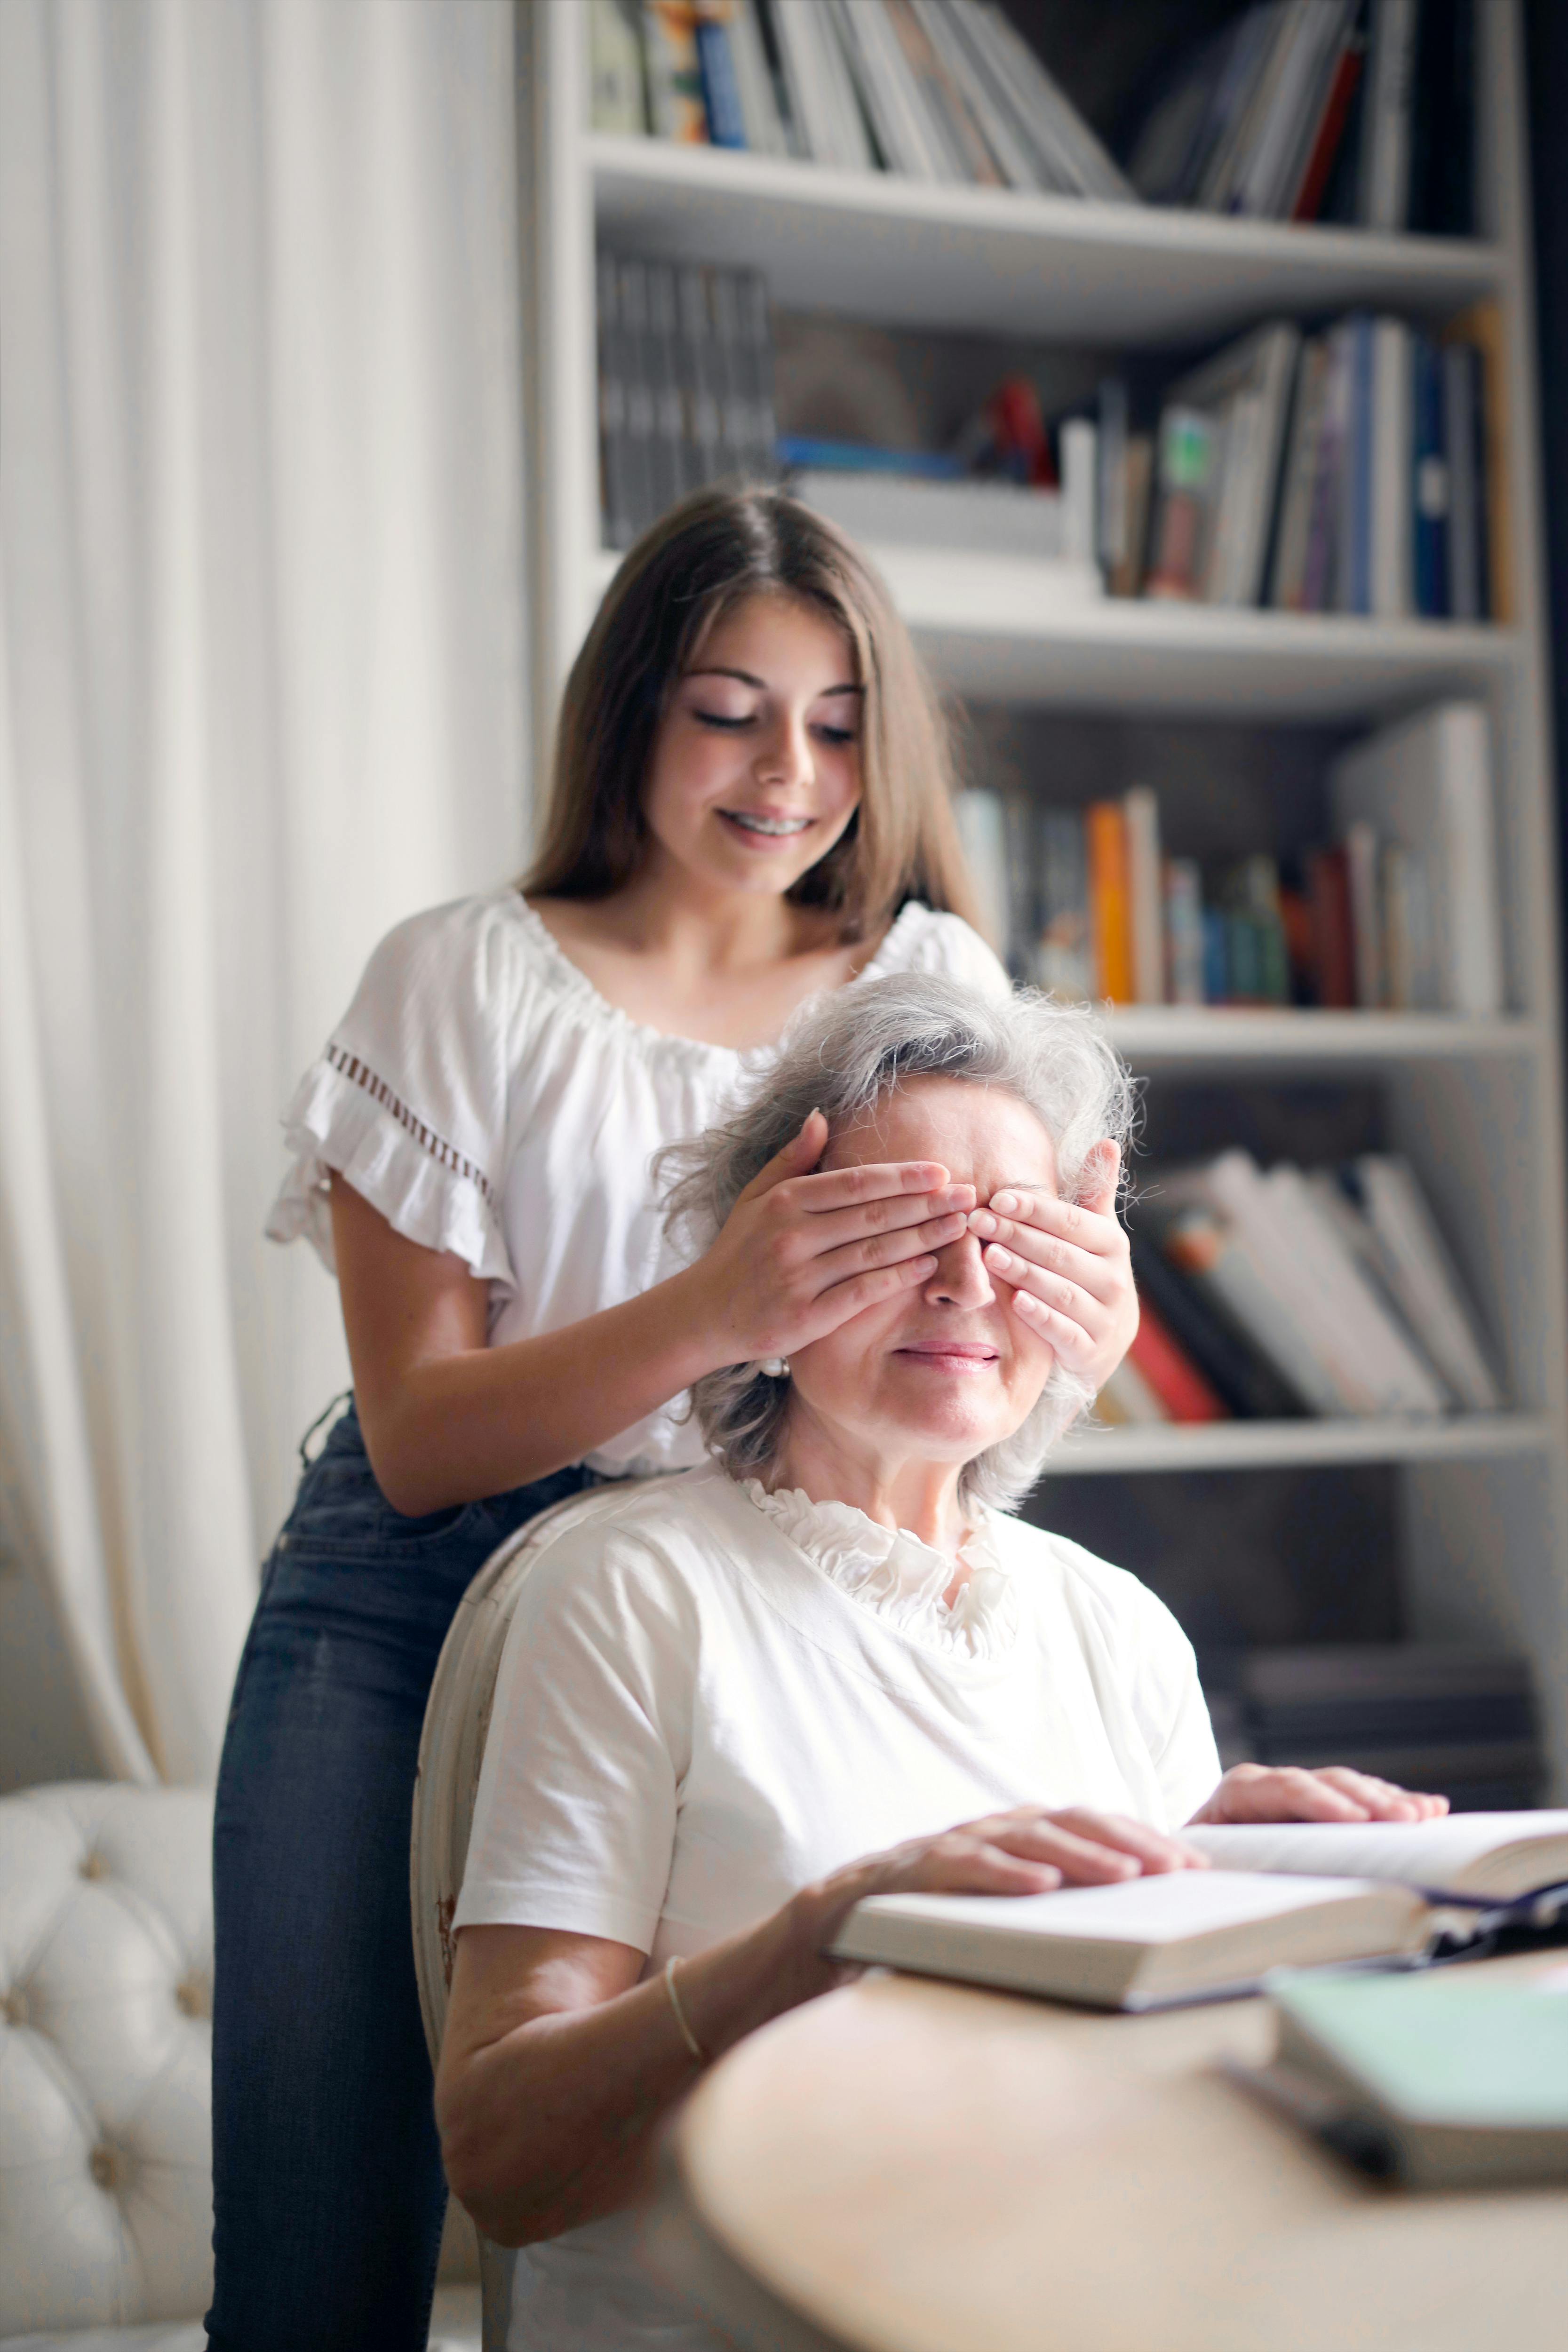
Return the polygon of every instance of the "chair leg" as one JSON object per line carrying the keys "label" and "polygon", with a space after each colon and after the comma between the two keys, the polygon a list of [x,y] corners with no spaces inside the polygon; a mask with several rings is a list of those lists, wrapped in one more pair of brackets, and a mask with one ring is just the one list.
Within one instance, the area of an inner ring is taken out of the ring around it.
{"label": "chair leg", "polygon": [[514,2251],[493,2243],[481,2232],[478,2234],[481,2290],[482,2352],[505,2352],[510,2326],[515,2261]]}

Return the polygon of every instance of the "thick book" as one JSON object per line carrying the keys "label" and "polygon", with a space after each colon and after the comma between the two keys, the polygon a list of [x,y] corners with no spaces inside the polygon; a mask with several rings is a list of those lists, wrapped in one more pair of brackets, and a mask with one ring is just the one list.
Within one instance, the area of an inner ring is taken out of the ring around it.
{"label": "thick book", "polygon": [[1450,700],[1388,727],[1342,755],[1329,773],[1336,823],[1347,841],[1357,824],[1418,855],[1423,861],[1435,959],[1448,1010],[1475,1018],[1496,1017],[1504,1008],[1503,955],[1499,905],[1490,722],[1483,703]]}
{"label": "thick book", "polygon": [[1230,1410],[1240,1417],[1257,1419],[1300,1417],[1302,1402],[1212,1295],[1207,1296],[1136,1228],[1131,1237],[1134,1277],[1142,1299],[1152,1301],[1163,1320]]}
{"label": "thick book", "polygon": [[1223,1870],[1189,1870],[1037,1895],[998,1897],[913,1894],[870,1896],[847,1914],[829,1948],[831,1957],[1109,2009],[1136,2011],[1251,1989],[1271,1969],[1420,1955],[1430,1939],[1430,1907],[1410,1888],[1346,1878],[1311,1882]]}
{"label": "thick book", "polygon": [[1128,864],[1128,883],[1134,1002],[1158,1004],[1165,999],[1163,880],[1157,796],[1149,786],[1135,786],[1126,793],[1123,803]]}
{"label": "thick book", "polygon": [[1515,554],[1511,500],[1510,495],[1506,394],[1508,365],[1501,311],[1495,299],[1477,303],[1448,323],[1444,341],[1468,343],[1479,352],[1481,478],[1478,486],[1485,514],[1486,564],[1490,610],[1483,615],[1506,625],[1516,620],[1514,588]]}
{"label": "thick book", "polygon": [[1141,1302],[1140,1326],[1129,1348],[1127,1361],[1131,1364],[1158,1400],[1166,1419],[1184,1424],[1205,1423],[1230,1417],[1224,1402],[1146,1298]]}
{"label": "thick book", "polygon": [[1086,839],[1083,817],[1078,810],[1046,808],[1039,812],[1037,833],[1039,898],[1039,922],[1035,974],[1038,986],[1068,1003],[1086,1003],[1093,993],[1093,957]]}
{"label": "thick book", "polygon": [[1279,477],[1287,414],[1301,338],[1293,322],[1276,321],[1253,331],[1178,381],[1167,395],[1172,408],[1209,417],[1222,452],[1216,478],[1205,487],[1213,506],[1196,588],[1207,602],[1228,606],[1251,606],[1260,602]]}
{"label": "thick book", "polygon": [[1415,64],[1419,0],[1373,0],[1371,48],[1367,77],[1367,101],[1363,121],[1358,211],[1362,226],[1393,234],[1405,229],[1409,214]]}
{"label": "thick book", "polygon": [[1085,814],[1095,992],[1100,999],[1114,1003],[1129,1003],[1133,998],[1132,945],[1126,820],[1121,803],[1114,802],[1091,803]]}
{"label": "thick book", "polygon": [[1408,1164],[1393,1155],[1364,1155],[1346,1172],[1375,1246],[1382,1280],[1432,1361],[1466,1411],[1497,1412],[1504,1402],[1477,1318],[1429,1207]]}
{"label": "thick book", "polygon": [[1423,2189],[1568,2179],[1568,2004],[1558,1992],[1526,1982],[1443,1971],[1433,1975],[1284,1976],[1269,1983],[1277,2018],[1276,2056],[1268,2066],[1226,2071],[1363,2171]]}
{"label": "thick book", "polygon": [[646,134],[647,127],[642,42],[638,24],[625,0],[591,0],[589,17],[589,59],[591,81],[591,120],[594,131],[626,135]]}
{"label": "thick book", "polygon": [[677,143],[708,144],[710,137],[697,34],[697,14],[689,0],[643,0],[641,14],[649,111],[655,134]]}
{"label": "thick book", "polygon": [[1568,1896],[1568,1808],[1511,1812],[1477,1812],[1419,1822],[1291,1823],[1195,1826],[1182,1833],[1217,1870],[1384,1880],[1419,1890],[1436,1903],[1460,1902],[1489,1908],[1531,1907],[1554,1889]]}

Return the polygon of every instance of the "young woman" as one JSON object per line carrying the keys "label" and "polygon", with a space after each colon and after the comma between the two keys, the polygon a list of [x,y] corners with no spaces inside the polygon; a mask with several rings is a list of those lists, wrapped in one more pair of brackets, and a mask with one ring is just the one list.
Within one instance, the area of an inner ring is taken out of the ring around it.
{"label": "young woman", "polygon": [[[307,1234],[339,1277],[354,1384],[274,1548],[237,1684],[216,1798],[214,2346],[217,2347],[422,2347],[445,2197],[411,1956],[406,1852],[416,1750],[431,1675],[455,1606],[489,1552],[542,1507],[594,1480],[695,1465],[703,1442],[681,1399],[720,1367],[784,1357],[923,1279],[977,1209],[973,1189],[927,1160],[815,1172],[827,1127],[815,1112],[744,1193],[706,1254],[684,1263],[663,1231],[649,1165],[656,1151],[711,1124],[753,1049],[773,1044],[807,998],[890,972],[942,972],[999,994],[1006,979],[975,931],[952,821],[946,740],[931,691],[876,574],[839,534],[783,495],[702,493],[658,525],[626,559],[567,683],[544,849],[524,885],[417,916],[391,933],[287,1115],[293,1164],[268,1229],[279,1240]],[[1114,1215],[1119,1154],[1108,1141],[1082,1206],[1041,1198],[1016,1230],[1016,1311],[1090,1388],[1119,1360],[1137,1320],[1124,1240]]]}

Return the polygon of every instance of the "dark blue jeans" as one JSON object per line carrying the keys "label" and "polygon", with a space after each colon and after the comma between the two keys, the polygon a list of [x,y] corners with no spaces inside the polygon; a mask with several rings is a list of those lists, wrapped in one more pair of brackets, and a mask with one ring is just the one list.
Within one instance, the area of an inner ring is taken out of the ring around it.
{"label": "dark blue jeans", "polygon": [[214,2158],[216,2284],[208,2342],[222,2352],[423,2352],[446,2201],[412,1954],[408,1879],[412,1796],[425,1706],[443,1640],[465,1590],[495,1547],[537,1512],[593,1481],[577,1467],[489,1500],[415,1519],[395,1514],[375,1485],[352,1402],[303,1475],[293,1509],[271,1555],[235,1688],[217,1785],[215,1844]]}

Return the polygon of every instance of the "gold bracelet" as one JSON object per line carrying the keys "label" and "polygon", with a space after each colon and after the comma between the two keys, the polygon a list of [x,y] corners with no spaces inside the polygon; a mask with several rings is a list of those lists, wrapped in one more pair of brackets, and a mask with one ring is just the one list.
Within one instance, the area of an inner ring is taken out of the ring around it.
{"label": "gold bracelet", "polygon": [[664,1983],[671,2009],[682,2037],[692,2057],[700,2064],[708,2063],[708,2055],[694,2033],[683,2009],[676,1985],[676,1972],[679,1964],[678,1957],[671,1957],[665,1966]]}

